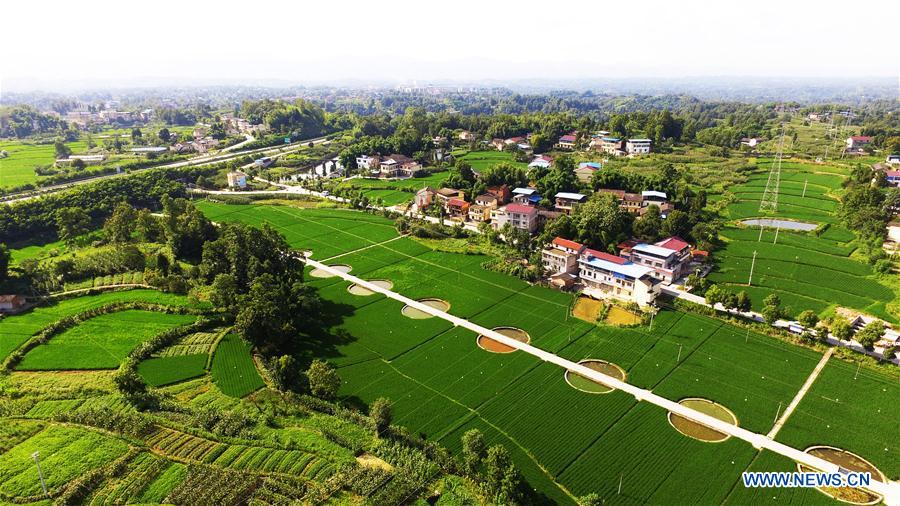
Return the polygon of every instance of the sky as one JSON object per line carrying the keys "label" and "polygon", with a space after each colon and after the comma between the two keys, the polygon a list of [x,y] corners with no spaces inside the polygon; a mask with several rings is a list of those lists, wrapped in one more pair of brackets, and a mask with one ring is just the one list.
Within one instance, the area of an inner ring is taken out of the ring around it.
{"label": "sky", "polygon": [[351,79],[363,82],[417,82],[486,80],[734,76],[825,78],[900,77],[900,33],[894,27],[900,16],[900,3],[895,0],[816,1],[772,0],[737,1],[667,0],[621,1],[588,0],[495,2],[491,0],[415,1],[284,1],[256,0],[249,2],[155,0],[151,2],[6,0],[2,9],[4,42],[0,47],[0,90],[52,89],[104,83],[121,85],[273,83],[278,84],[326,83]]}

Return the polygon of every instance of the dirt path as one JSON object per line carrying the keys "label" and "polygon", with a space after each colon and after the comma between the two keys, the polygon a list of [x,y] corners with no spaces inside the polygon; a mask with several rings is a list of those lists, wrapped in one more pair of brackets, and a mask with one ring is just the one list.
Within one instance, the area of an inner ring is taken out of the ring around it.
{"label": "dirt path", "polygon": [[800,389],[792,401],[785,410],[781,416],[776,422],[771,430],[766,436],[774,440],[777,434],[786,422],[817,378],[832,355],[835,348],[829,348]]}

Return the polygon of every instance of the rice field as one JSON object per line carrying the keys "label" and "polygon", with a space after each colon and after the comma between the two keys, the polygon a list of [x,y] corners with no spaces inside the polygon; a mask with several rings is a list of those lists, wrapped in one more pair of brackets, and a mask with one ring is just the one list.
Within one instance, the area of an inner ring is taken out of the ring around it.
{"label": "rice field", "polygon": [[[747,182],[730,188],[738,199],[725,210],[725,216],[735,221],[763,216],[816,223],[825,231],[807,233],[763,228],[729,226],[721,232],[726,246],[713,255],[719,264],[709,277],[713,282],[725,285],[733,291],[746,291],[751,297],[754,310],[761,310],[764,297],[773,293],[779,295],[792,317],[807,309],[821,314],[836,306],[856,309],[891,322],[898,322],[898,315],[888,312],[887,307],[897,296],[893,289],[881,282],[870,266],[849,257],[856,248],[854,234],[839,224],[836,215],[839,205],[837,197],[848,169],[839,166],[783,162],[778,201],[778,211],[772,215],[758,211],[765,188],[771,161],[760,161],[760,171],[751,175]],[[753,269],[752,281],[750,275],[751,265]]]}
{"label": "rice field", "polygon": [[[721,443],[706,443],[682,435],[669,424],[665,411],[618,392],[598,395],[577,390],[566,383],[563,370],[519,352],[505,354],[489,353],[478,347],[474,333],[433,319],[410,319],[401,314],[402,305],[379,296],[365,297],[348,292],[348,283],[334,277],[313,279],[326,303],[334,331],[311,357],[325,358],[338,366],[343,383],[339,394],[346,402],[363,408],[378,397],[388,396],[394,404],[394,421],[458,451],[460,435],[471,427],[481,428],[489,442],[503,442],[532,486],[547,500],[565,504],[586,493],[595,492],[621,503],[721,503],[730,497],[743,471],[755,463],[759,453],[750,445],[734,438]],[[386,242],[378,227],[356,227],[345,211],[284,210],[300,217],[281,226],[298,234],[291,241],[329,224],[345,223],[349,228],[327,231],[328,240],[343,247],[332,262],[352,266],[351,273],[366,279],[390,279],[396,291],[415,299],[438,298],[450,304],[449,312],[488,327],[513,326],[527,331],[532,344],[574,361],[589,359],[609,361],[625,371],[629,382],[676,400],[694,396],[714,400],[735,413],[742,428],[767,433],[777,413],[789,403],[819,360],[820,354],[702,316],[665,310],[656,316],[653,327],[620,328],[586,322],[570,315],[574,296],[534,286],[481,268],[482,257],[434,251],[409,238]],[[867,458],[879,443],[882,426],[861,418],[853,429],[836,433],[835,444],[851,445]],[[217,205],[209,209],[226,219],[251,219],[243,210],[231,215]],[[872,404],[887,410],[891,400],[879,397]],[[847,260],[841,245],[834,242],[834,256]],[[254,216],[274,216],[277,212],[257,209]],[[620,478],[624,481],[623,497],[615,497]],[[852,438],[866,439],[868,446],[852,445]],[[361,221],[369,222],[374,217],[356,212]],[[846,265],[848,276],[859,267]],[[790,419],[782,434],[790,434]]]}
{"label": "rice field", "polygon": [[75,315],[82,312],[116,302],[138,301],[171,306],[189,306],[187,297],[146,289],[130,290],[109,292],[93,295],[87,295],[54,301],[36,307],[26,312],[0,319],[0,359],[4,358],[35,334],[48,325],[64,317]]}
{"label": "rice field", "polygon": [[139,310],[126,310],[118,312],[101,315],[83,322],[51,338],[47,343],[39,345],[27,353],[18,366],[17,370],[67,370],[90,369],[113,369],[118,367],[132,349],[142,342],[166,330],[193,322],[197,317],[190,315],[170,314]]}
{"label": "rice field", "polygon": [[[56,159],[54,144],[51,142],[47,144],[35,144],[16,141],[0,141],[0,151],[8,152],[8,157],[0,159],[0,188],[9,188],[37,182],[40,178],[34,171],[36,166],[49,166],[54,164]],[[87,143],[83,141],[65,143],[76,154],[87,150]]]}
{"label": "rice field", "polygon": [[251,346],[235,334],[229,333],[224,337],[215,350],[211,366],[211,373],[213,381],[222,393],[234,397],[243,397],[264,386],[264,384],[257,371],[251,356]]}
{"label": "rice field", "polygon": [[156,387],[167,385],[203,376],[206,372],[206,366],[208,359],[208,354],[187,354],[183,355],[154,358],[143,361],[138,365],[137,371],[149,385]]}

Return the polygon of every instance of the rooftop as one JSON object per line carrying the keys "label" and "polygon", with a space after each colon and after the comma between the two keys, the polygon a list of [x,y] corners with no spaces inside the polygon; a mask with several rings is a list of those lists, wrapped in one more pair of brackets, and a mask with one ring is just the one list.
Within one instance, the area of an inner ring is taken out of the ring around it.
{"label": "rooftop", "polygon": [[622,275],[635,279],[639,279],[649,274],[651,269],[631,263],[620,264],[591,255],[582,261],[591,266]]}
{"label": "rooftop", "polygon": [[650,190],[652,191],[642,191],[641,193],[642,197],[655,197],[663,199],[667,199],[667,193],[658,191],[654,191]]}
{"label": "rooftop", "polygon": [[519,187],[521,188],[517,188],[512,191],[513,194],[522,195],[530,195],[534,194],[537,190],[534,188],[527,188]]}
{"label": "rooftop", "polygon": [[653,255],[658,257],[667,258],[675,254],[674,250],[665,247],[642,243],[634,246],[631,250]]}
{"label": "rooftop", "polygon": [[580,250],[583,246],[579,243],[559,237],[553,238],[552,244],[558,246],[575,250]]}
{"label": "rooftop", "polygon": [[675,251],[680,251],[691,246],[688,243],[679,237],[673,236],[658,242],[654,245]]}
{"label": "rooftop", "polygon": [[560,198],[562,199],[579,201],[586,199],[585,195],[577,193],[564,192],[560,192],[555,195],[555,198]]}
{"label": "rooftop", "polygon": [[518,204],[508,204],[505,209],[509,213],[527,214],[529,215],[534,214],[537,212],[536,208],[529,206]]}

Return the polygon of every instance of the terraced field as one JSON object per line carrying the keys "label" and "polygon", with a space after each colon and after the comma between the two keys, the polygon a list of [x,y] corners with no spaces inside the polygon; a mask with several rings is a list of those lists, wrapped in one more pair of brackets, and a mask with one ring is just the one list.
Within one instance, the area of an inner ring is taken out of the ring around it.
{"label": "terraced field", "polygon": [[[870,266],[849,257],[855,248],[854,235],[839,224],[835,214],[839,204],[834,195],[838,193],[847,170],[841,167],[784,162],[776,214],[768,215],[759,211],[759,203],[765,188],[770,162],[760,162],[760,171],[752,175],[748,181],[731,189],[739,199],[727,207],[726,216],[736,221],[761,216],[815,223],[827,227],[819,234],[770,229],[728,227],[721,234],[727,242],[723,249],[714,253],[718,268],[709,276],[712,281],[729,286],[734,291],[747,290],[756,310],[761,309],[763,298],[776,292],[793,317],[808,308],[822,314],[830,307],[839,306],[860,310],[892,322],[898,322],[898,315],[889,311],[888,306],[897,296],[891,288],[880,282]],[[751,286],[747,286],[754,250],[757,254]]]}
{"label": "terraced field", "polygon": [[[571,504],[576,496],[595,491],[624,503],[720,503],[730,498],[743,470],[779,464],[762,460],[750,445],[731,439],[714,445],[685,437],[669,425],[665,411],[618,392],[591,394],[569,387],[562,370],[521,353],[490,353],[478,347],[475,334],[437,319],[412,319],[402,315],[402,305],[381,296],[362,296],[351,294],[345,281],[332,277],[311,279],[324,298],[334,327],[323,346],[298,359],[325,358],[338,365],[343,382],[340,394],[345,401],[362,407],[383,395],[394,402],[395,422],[458,451],[460,434],[473,427],[481,429],[490,443],[504,443],[528,480],[547,500]],[[573,297],[480,268],[483,257],[434,251],[413,240],[404,238],[382,243],[389,235],[377,217],[343,211],[243,208],[202,204],[220,220],[277,220],[293,245],[311,245],[316,237],[333,245],[323,257],[342,255],[327,263],[348,265],[362,279],[390,279],[394,290],[413,298],[436,298],[449,303],[450,312],[488,327],[513,326],[528,332],[532,344],[572,360],[595,359],[610,361],[626,371],[628,381],[670,398],[703,397],[717,401],[735,413],[742,427],[767,433],[776,415],[789,403],[820,358],[819,354],[699,316],[664,310],[655,319],[653,330],[596,326],[568,315]],[[885,440],[877,434],[886,429],[877,421],[860,417],[851,430],[835,432],[834,445],[852,446],[867,458]],[[887,410],[892,398],[876,397],[871,404]],[[822,419],[831,416],[818,405],[807,410]],[[793,419],[783,429],[784,438],[791,436]],[[625,482],[622,496],[615,496],[620,478]],[[846,246],[832,245],[836,255]],[[851,385],[841,384],[849,397]],[[854,444],[854,438],[865,439],[865,444]]]}

